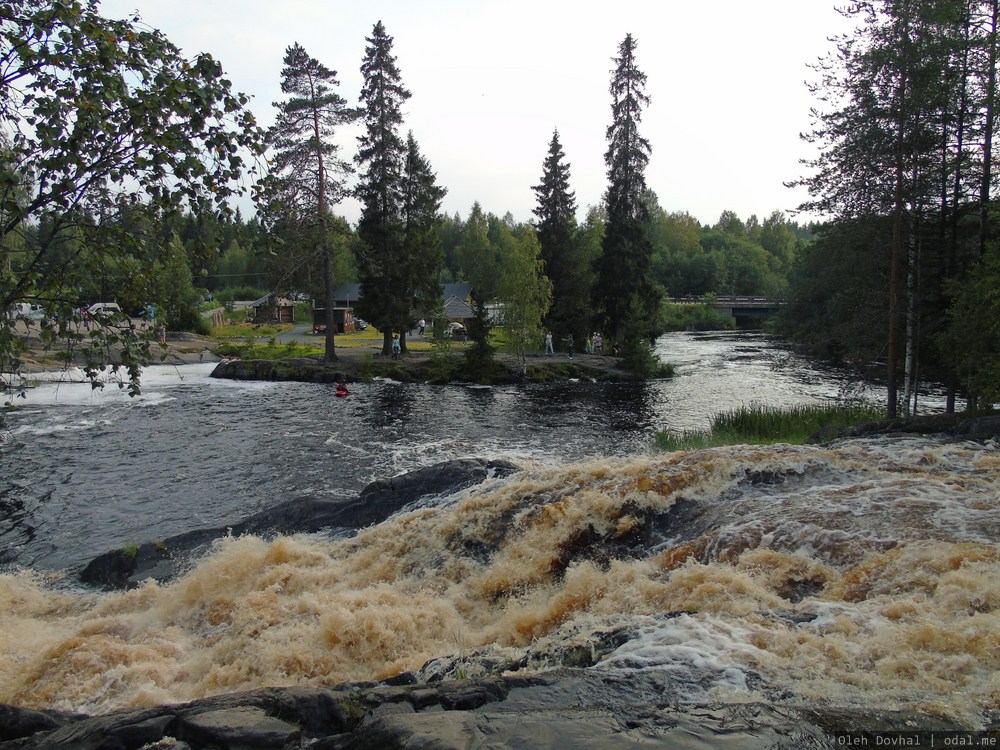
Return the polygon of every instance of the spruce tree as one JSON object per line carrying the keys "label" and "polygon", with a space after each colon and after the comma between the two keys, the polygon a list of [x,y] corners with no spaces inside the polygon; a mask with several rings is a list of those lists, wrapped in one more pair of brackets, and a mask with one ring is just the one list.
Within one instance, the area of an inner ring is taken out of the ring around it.
{"label": "spruce tree", "polygon": [[533,187],[539,203],[533,211],[537,219],[536,226],[545,274],[552,284],[552,299],[546,321],[547,326],[561,336],[571,332],[577,340],[584,340],[590,315],[588,308],[592,282],[590,260],[584,257],[577,235],[576,211],[577,207],[575,195],[569,186],[570,172],[559,138],[558,130],[554,130],[543,166],[541,183]]}
{"label": "spruce tree", "polygon": [[362,297],[357,307],[359,314],[383,332],[383,355],[391,352],[393,326],[400,325],[400,302],[411,303],[404,252],[405,221],[404,216],[404,177],[406,146],[398,133],[403,121],[402,105],[412,95],[403,86],[392,48],[392,40],[380,20],[374,26],[361,67],[364,80],[360,97],[365,131],[358,139],[359,149],[355,159],[361,172],[356,195],[363,205],[358,227],[359,242],[355,252],[362,288]]}
{"label": "spruce tree", "polygon": [[277,119],[270,131],[270,141],[275,150],[273,169],[277,199],[271,208],[271,218],[275,223],[288,222],[303,229],[319,248],[323,258],[324,303],[326,319],[325,360],[336,360],[333,288],[333,256],[330,208],[339,202],[344,193],[343,183],[334,177],[350,174],[350,165],[338,158],[339,147],[334,141],[336,128],[355,119],[356,114],[332,88],[338,85],[337,73],[310,56],[302,46],[296,43],[286,49],[281,87],[288,100],[274,105],[280,109]]}
{"label": "spruce tree", "polygon": [[597,317],[614,341],[622,344],[625,351],[638,355],[647,350],[655,333],[655,321],[659,307],[659,297],[650,275],[653,248],[648,236],[648,211],[643,199],[646,192],[645,171],[651,151],[650,142],[639,134],[642,110],[651,101],[645,93],[646,75],[638,69],[635,58],[636,42],[629,33],[619,47],[609,90],[612,96],[612,122],[607,131],[608,149],[605,155],[609,185],[606,195],[606,231],[602,244],[602,252],[596,263],[597,277],[595,295]]}
{"label": "spruce tree", "polygon": [[437,230],[440,206],[447,191],[436,184],[436,177],[428,160],[422,155],[411,130],[407,138],[403,187],[404,249],[402,263],[405,263],[405,281],[411,292],[397,324],[399,330],[407,330],[413,326],[415,317],[425,317],[428,312],[436,310],[441,302],[441,287],[438,279],[444,256]]}

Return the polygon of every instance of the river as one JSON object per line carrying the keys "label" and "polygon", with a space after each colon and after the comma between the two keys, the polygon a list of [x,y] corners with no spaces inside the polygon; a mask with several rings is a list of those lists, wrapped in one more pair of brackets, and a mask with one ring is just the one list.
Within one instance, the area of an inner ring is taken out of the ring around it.
{"label": "river", "polygon": [[[665,335],[657,351],[677,367],[677,378],[645,385],[578,383],[487,388],[376,383],[355,385],[348,399],[333,399],[330,386],[211,380],[209,365],[148,369],[140,398],[68,384],[40,384],[8,417],[0,450],[0,602],[0,701],[86,712],[180,700],[267,684],[312,684],[386,677],[437,658],[461,661],[463,674],[501,655],[545,668],[572,646],[592,649],[597,670],[668,670],[694,699],[750,700],[757,695],[934,712],[961,726],[977,727],[998,703],[1000,576],[997,446],[907,438],[849,441],[826,447],[741,447],[658,455],[651,447],[655,431],[705,429],[716,412],[752,402],[783,405],[882,393],[850,376],[801,360],[765,334]],[[307,537],[226,539],[178,581],[113,594],[82,591],[68,574],[102,551],[227,522],[297,496],[347,497],[377,479],[465,455],[512,459],[526,470],[390,519],[347,540]],[[603,652],[599,644],[609,631],[624,634]]]}
{"label": "river", "polygon": [[732,335],[670,335],[659,340],[659,355],[677,366],[677,378],[648,385],[577,383],[488,388],[434,387],[386,382],[353,385],[350,399],[333,399],[326,385],[234,382],[209,378],[213,364],[149,368],[144,376],[142,396],[133,400],[113,385],[97,391],[84,384],[52,384],[33,389],[9,416],[0,458],[0,560],[51,571],[79,565],[106,550],[203,526],[218,526],[298,495],[348,496],[372,481],[450,458],[480,456],[561,463],[605,455],[631,455],[649,450],[656,429],[683,431],[707,428],[714,413],[755,401],[780,405],[815,402],[838,397],[849,378],[794,356],[763,334]]}

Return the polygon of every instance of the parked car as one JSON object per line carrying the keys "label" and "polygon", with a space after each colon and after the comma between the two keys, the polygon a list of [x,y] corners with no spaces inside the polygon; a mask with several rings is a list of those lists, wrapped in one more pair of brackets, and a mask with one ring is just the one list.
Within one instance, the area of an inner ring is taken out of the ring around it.
{"label": "parked car", "polygon": [[354,322],[355,330],[358,331],[362,331],[366,330],[368,326],[367,322],[360,318],[355,318]]}
{"label": "parked car", "polygon": [[466,337],[467,333],[465,326],[461,323],[453,321],[448,324],[447,331],[447,335],[456,338],[462,338]]}
{"label": "parked car", "polygon": [[122,311],[119,305],[113,302],[98,302],[91,305],[88,309],[88,313],[91,315],[107,315],[116,314],[121,315]]}

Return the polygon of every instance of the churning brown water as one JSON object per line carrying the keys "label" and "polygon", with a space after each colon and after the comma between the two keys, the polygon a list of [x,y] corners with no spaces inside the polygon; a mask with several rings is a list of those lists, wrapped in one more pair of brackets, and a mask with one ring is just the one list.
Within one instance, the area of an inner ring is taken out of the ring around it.
{"label": "churning brown water", "polygon": [[[995,446],[911,438],[848,441],[825,447],[738,447],[657,455],[635,449],[636,435],[625,433],[626,453],[610,443],[611,431],[562,436],[571,460],[554,462],[544,441],[512,448],[525,470],[391,518],[344,541],[317,536],[224,539],[179,579],[119,594],[75,590],[53,565],[10,566],[0,577],[0,702],[91,712],[174,701],[266,685],[319,684],[381,679],[446,656],[468,675],[501,657],[523,669],[543,669],[568,650],[591,650],[594,670],[667,670],[690,699],[783,700],[914,708],[975,728],[984,710],[1000,708],[1000,453]],[[21,449],[29,465],[40,460],[33,447],[18,447],[23,435],[115,435],[116,425],[145,424],[149,431],[168,429],[151,417],[187,397],[167,390],[142,406],[96,406],[91,412],[40,405],[30,421],[13,421],[4,451],[6,468]],[[103,525],[101,503],[93,503],[92,520],[65,519],[70,538],[43,527],[33,537],[16,535],[45,512],[8,514],[7,533],[29,559],[48,545],[87,546],[86,531]],[[166,508],[136,521],[137,527],[161,529],[136,537],[104,527],[97,551],[204,524]],[[21,478],[25,496],[50,494],[36,508],[71,492]],[[275,423],[278,433],[310,446],[309,426]],[[402,441],[377,459],[379,472],[416,447]],[[280,388],[264,387],[249,391],[265,405],[282,397]],[[54,473],[92,482],[83,470],[54,462]],[[153,471],[133,482],[134,488],[170,484]],[[292,481],[268,464],[270,491]],[[248,391],[236,389],[233,404],[217,392],[223,410],[246,402]],[[387,432],[368,422],[379,441],[399,426],[386,413]],[[201,416],[200,427],[227,423],[216,413]],[[373,408],[374,396],[352,403],[351,409]],[[227,472],[227,456],[215,456],[217,475]],[[443,433],[422,443],[444,444],[456,437]],[[491,434],[476,447],[504,444]],[[293,481],[322,482],[319,473]]]}

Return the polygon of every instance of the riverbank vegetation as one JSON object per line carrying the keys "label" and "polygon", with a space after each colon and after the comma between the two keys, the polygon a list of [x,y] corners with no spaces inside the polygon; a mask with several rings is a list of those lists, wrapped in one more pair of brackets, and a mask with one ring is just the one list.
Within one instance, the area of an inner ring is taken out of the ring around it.
{"label": "riverbank vegetation", "polygon": [[735,320],[730,316],[719,312],[711,306],[715,300],[714,295],[704,295],[699,301],[671,302],[664,303],[660,311],[659,328],[663,331],[718,331],[735,329],[736,325]]}
{"label": "riverbank vegetation", "polygon": [[787,407],[772,407],[756,402],[717,414],[708,430],[687,432],[679,434],[665,431],[657,433],[655,441],[658,448],[668,451],[685,450],[739,444],[763,444],[782,443],[801,444],[820,434],[839,428],[883,420],[886,415],[884,408],[866,404],[844,404],[836,403]]}
{"label": "riverbank vegetation", "polygon": [[[162,35],[130,20],[105,19],[94,4],[17,0],[2,20],[3,125],[0,141],[0,370],[17,370],[25,322],[54,345],[70,340],[91,352],[94,364],[118,350],[136,375],[149,347],[136,340],[154,333],[121,320],[80,332],[81,307],[114,299],[127,314],[152,307],[168,329],[205,332],[199,299],[232,300],[244,295],[304,296],[330,312],[333,285],[361,281],[366,294],[349,305],[379,328],[384,356],[398,332],[403,352],[421,345],[405,338],[418,320],[462,322],[472,336],[459,364],[471,378],[489,370],[499,333],[523,358],[551,332],[557,348],[584,352],[599,333],[606,353],[617,345],[625,365],[639,378],[663,375],[651,344],[665,330],[710,330],[734,325],[711,307],[712,295],[754,296],[784,302],[774,329],[813,357],[878,368],[888,385],[887,412],[916,409],[921,377],[946,383],[950,410],[961,396],[971,406],[1000,402],[1000,246],[994,196],[998,23],[995,4],[987,0],[937,0],[932,3],[857,3],[842,11],[858,23],[816,67],[817,123],[805,137],[816,154],[797,183],[811,192],[803,209],[825,221],[803,226],[779,211],[745,218],[724,210],[714,224],[702,224],[679,207],[663,207],[643,175],[654,146],[642,133],[646,79],[637,38],[627,34],[612,59],[605,163],[609,185],[601,204],[579,208],[558,128],[553,130],[534,186],[537,203],[531,222],[472,202],[467,216],[440,214],[443,187],[405,123],[405,61],[398,65],[387,28],[377,23],[367,41],[360,96],[340,97],[336,73],[293,44],[276,76],[291,95],[267,133],[258,128],[247,97],[231,92],[220,65],[206,54],[187,59]],[[360,112],[365,130],[355,154],[339,153],[338,131]],[[324,89],[307,103],[294,93],[299,76],[322,73]],[[356,227],[337,214],[337,201],[354,194],[364,209]],[[325,119],[320,130],[297,132],[299,105]],[[249,219],[233,207],[232,198],[253,192],[256,211]],[[443,284],[461,282],[472,291],[461,300],[443,299]],[[371,94],[379,81],[392,85],[389,99]],[[91,46],[115,64],[91,65]],[[167,89],[143,82],[161,79],[179,81]],[[104,153],[105,143],[129,144],[119,152]],[[50,44],[64,34],[78,45]],[[332,335],[322,354],[336,356]]]}
{"label": "riverbank vegetation", "polygon": [[804,136],[819,154],[805,163],[810,171],[795,183],[807,187],[812,199],[801,207],[831,218],[815,243],[800,254],[792,279],[781,329],[817,355],[884,361],[888,415],[909,414],[916,401],[919,377],[934,376],[949,385],[949,409],[961,389],[971,406],[1000,401],[1000,299],[992,292],[1000,281],[995,199],[998,54],[1000,50],[998,6],[994,0],[939,0],[925,3],[855,3],[841,12],[857,23],[857,29],[816,65],[818,80],[814,88],[818,103],[814,128]]}

